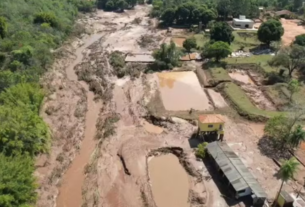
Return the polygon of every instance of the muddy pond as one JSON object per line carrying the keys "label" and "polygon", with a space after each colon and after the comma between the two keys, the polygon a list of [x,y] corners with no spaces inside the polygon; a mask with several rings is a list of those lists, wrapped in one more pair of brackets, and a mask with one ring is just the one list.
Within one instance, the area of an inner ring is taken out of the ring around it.
{"label": "muddy pond", "polygon": [[190,206],[188,202],[189,184],[188,176],[186,172],[179,162],[178,158],[172,154],[168,154],[154,157],[149,161],[148,166],[151,185],[153,196],[157,206],[160,207],[167,207],[171,206],[180,207],[188,207]]}

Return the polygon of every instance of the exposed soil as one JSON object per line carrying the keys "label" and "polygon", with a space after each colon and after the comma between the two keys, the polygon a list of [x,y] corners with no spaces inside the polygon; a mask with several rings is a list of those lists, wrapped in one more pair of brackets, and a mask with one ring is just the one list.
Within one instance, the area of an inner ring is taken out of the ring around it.
{"label": "exposed soil", "polygon": [[228,104],[227,103],[221,94],[221,93],[214,91],[216,90],[210,89],[206,89],[208,95],[211,99],[211,102],[212,100],[214,106],[219,109],[228,107]]}
{"label": "exposed soil", "polygon": [[[256,82],[258,82],[259,76],[257,76],[253,73],[251,73],[251,79],[249,75],[248,76],[249,71],[245,70],[232,70],[229,72],[229,76],[235,81],[236,81],[249,97],[256,106],[257,107],[264,110],[276,110],[276,108],[272,102],[266,97],[261,87],[256,85]],[[252,78],[252,77],[256,77],[255,84]]]}
{"label": "exposed soil", "polygon": [[281,22],[284,29],[284,34],[282,37],[282,41],[285,46],[290,45],[294,40],[297,35],[303,34],[305,33],[305,29],[303,25],[297,26],[298,20],[293,20],[283,19],[282,17]]}
{"label": "exposed soil", "polygon": [[177,47],[183,47],[183,44],[186,39],[185,38],[173,37],[171,40],[175,43]]}

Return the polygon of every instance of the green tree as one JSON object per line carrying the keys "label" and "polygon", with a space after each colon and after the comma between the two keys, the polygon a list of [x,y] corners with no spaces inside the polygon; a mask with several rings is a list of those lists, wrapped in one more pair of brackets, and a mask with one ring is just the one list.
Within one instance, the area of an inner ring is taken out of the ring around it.
{"label": "green tree", "polygon": [[214,10],[210,9],[205,9],[207,10],[202,10],[201,14],[201,18],[200,19],[205,26],[211,21],[216,19],[217,18],[217,14]]}
{"label": "green tree", "polygon": [[5,91],[0,94],[0,103],[3,105],[9,106],[12,108],[19,107],[24,108],[28,108],[32,111],[38,115],[44,96],[44,92],[40,89],[39,85],[35,83],[21,83],[6,89]]}
{"label": "green tree", "polygon": [[230,14],[231,16],[232,11],[231,4],[231,0],[219,0],[217,6],[217,10],[219,15],[223,17],[225,19],[227,19]]}
{"label": "green tree", "polygon": [[161,70],[167,69],[171,69],[172,68],[180,65],[179,60],[181,53],[177,48],[174,42],[172,40],[170,44],[169,45],[165,44],[163,44],[161,45],[159,50],[157,50],[153,53],[153,57],[154,57],[156,61],[155,62],[156,66]]}
{"label": "green tree", "polygon": [[291,78],[293,72],[296,70],[300,69],[304,66],[305,60],[305,48],[301,46],[297,45],[290,45],[292,46],[282,48],[277,54],[277,55],[273,57],[269,64],[273,66],[281,66],[287,69],[288,70],[288,74]]}
{"label": "green tree", "polygon": [[196,148],[196,152],[195,155],[200,158],[203,159],[205,158],[206,154],[206,148],[208,144],[209,143],[204,142],[200,144],[199,143],[197,150]]}
{"label": "green tree", "polygon": [[305,132],[302,127],[301,125],[297,125],[291,133],[289,139],[289,143],[291,148],[294,149],[292,148],[296,148],[298,147],[300,143],[305,141]]}
{"label": "green tree", "polygon": [[279,171],[279,174],[281,178],[282,182],[278,193],[276,197],[276,202],[278,199],[283,186],[284,182],[290,181],[289,180],[294,178],[294,176],[298,170],[299,162],[293,157],[288,160],[284,161]]}
{"label": "green tree", "polygon": [[281,40],[281,38],[284,32],[284,30],[280,21],[274,19],[270,19],[263,23],[262,23],[258,30],[257,35],[258,33],[258,39],[262,42],[268,45],[273,41],[277,41]]}
{"label": "green tree", "polygon": [[173,21],[175,20],[176,10],[173,8],[169,8],[165,10],[162,14],[160,19],[164,22],[165,25],[172,25]]}
{"label": "green tree", "polygon": [[297,10],[300,9],[302,7],[303,1],[304,0],[293,0],[293,6],[295,11],[299,11]]}
{"label": "green tree", "polygon": [[286,117],[282,115],[278,115],[280,116],[275,116],[268,120],[265,126],[264,131],[265,135],[271,138],[274,144],[275,148],[279,148],[282,149],[286,147],[287,145],[289,141],[288,141],[290,134],[291,128],[294,126],[291,126],[290,122],[290,120]]}
{"label": "green tree", "polygon": [[298,123],[304,115],[305,113],[304,109],[298,108],[300,107],[294,108],[294,107],[289,111],[289,115],[283,116],[285,115],[281,115],[275,116],[268,120],[266,124],[264,129],[265,135],[266,136],[272,139],[275,149],[282,150],[283,150],[288,147],[293,150],[293,148],[297,146],[299,142],[303,140],[304,138],[304,131],[300,129]]}
{"label": "green tree", "polygon": [[301,46],[305,46],[305,34],[300,34],[302,35],[299,35],[295,37],[295,41],[293,43]]}
{"label": "green tree", "polygon": [[300,89],[300,85],[298,80],[294,79],[293,79],[289,82],[288,87],[289,92],[290,90],[290,103],[292,100],[293,94],[297,93]]}
{"label": "green tree", "polygon": [[127,2],[124,0],[118,0],[116,3],[117,8],[121,9],[119,10],[123,12],[128,6]]}
{"label": "green tree", "polygon": [[189,52],[192,50],[190,49],[193,49],[197,47],[196,39],[193,37],[189,37],[191,38],[187,38],[183,43],[183,47]]}
{"label": "green tree", "polygon": [[184,6],[186,5],[181,5],[181,7],[180,5],[176,11],[176,16],[178,21],[180,20],[184,23],[186,23],[191,13],[189,9],[186,7]]}
{"label": "green tree", "polygon": [[225,58],[229,55],[231,54],[231,49],[227,42],[218,41],[211,44],[208,44],[203,50],[202,56],[205,58],[215,58],[215,61],[218,62],[220,61],[218,60]]}
{"label": "green tree", "polygon": [[1,97],[1,92],[5,89],[10,87],[16,85],[17,83],[24,82],[27,80],[25,76],[21,75],[21,74],[16,72],[14,73],[8,70],[2,70],[4,71],[0,71],[0,95]]}
{"label": "green tree", "polygon": [[8,106],[0,106],[0,118],[1,122],[0,131],[0,151],[7,155],[26,154],[31,156],[35,156],[39,153],[47,152],[49,148],[50,138],[50,134],[49,130],[47,126],[43,121],[41,117],[32,111],[28,108],[24,108],[18,107],[12,108]]}
{"label": "green tree", "polygon": [[58,21],[54,13],[48,12],[40,12],[36,14],[34,18],[34,23],[37,24],[48,23],[52,26],[50,27],[58,27]]}
{"label": "green tree", "polygon": [[133,8],[137,3],[137,0],[128,0],[126,1],[129,6]]}
{"label": "green tree", "polygon": [[0,36],[2,39],[6,36],[7,32],[7,22],[5,18],[0,16]]}
{"label": "green tree", "polygon": [[229,44],[234,41],[234,37],[232,33],[233,30],[232,29],[226,22],[216,22],[212,27],[210,31],[210,39],[216,41],[220,41],[225,42]]}
{"label": "green tree", "polygon": [[0,156],[0,206],[3,207],[14,207],[18,206],[23,207],[28,207],[35,202],[37,198],[37,194],[35,190],[37,186],[35,182],[35,178],[32,175],[34,171],[34,164],[31,158],[23,156],[7,157],[1,153]]}

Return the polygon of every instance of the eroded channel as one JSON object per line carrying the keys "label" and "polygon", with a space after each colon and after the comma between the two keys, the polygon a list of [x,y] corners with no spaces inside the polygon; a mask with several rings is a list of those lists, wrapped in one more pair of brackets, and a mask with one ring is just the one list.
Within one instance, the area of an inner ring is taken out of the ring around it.
{"label": "eroded channel", "polygon": [[169,153],[161,156],[154,157],[149,161],[148,166],[149,174],[151,182],[151,186],[154,199],[158,207],[167,207],[171,206],[180,207],[189,207],[190,205],[188,202],[189,187],[189,183],[188,176],[186,172],[179,162],[178,158],[174,154]]}

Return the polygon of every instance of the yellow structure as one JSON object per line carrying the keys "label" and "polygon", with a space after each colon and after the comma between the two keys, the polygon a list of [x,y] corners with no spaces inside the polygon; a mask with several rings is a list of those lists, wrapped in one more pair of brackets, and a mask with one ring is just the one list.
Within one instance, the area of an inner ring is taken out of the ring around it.
{"label": "yellow structure", "polygon": [[222,140],[224,135],[224,126],[225,122],[222,116],[218,114],[203,114],[205,115],[200,115],[198,119],[198,132],[199,136],[203,136],[203,139],[205,139],[204,136],[210,134],[216,134],[218,135],[220,140]]}

